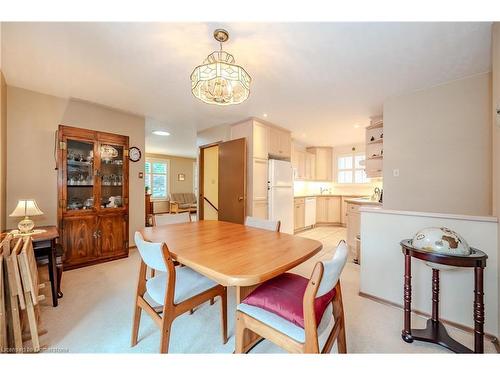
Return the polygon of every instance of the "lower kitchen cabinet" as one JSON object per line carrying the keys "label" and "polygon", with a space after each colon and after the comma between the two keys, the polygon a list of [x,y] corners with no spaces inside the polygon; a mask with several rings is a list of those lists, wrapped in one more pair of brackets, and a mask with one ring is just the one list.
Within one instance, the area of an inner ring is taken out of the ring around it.
{"label": "lower kitchen cabinet", "polygon": [[360,235],[360,218],[359,205],[347,203],[347,243],[350,249],[356,249],[356,236]]}
{"label": "lower kitchen cabinet", "polygon": [[264,219],[268,219],[268,202],[267,200],[265,201],[254,201],[253,204],[253,211],[252,216],[257,218]]}
{"label": "lower kitchen cabinet", "polygon": [[317,197],[316,201],[317,203],[316,218],[316,222],[318,223],[339,224],[341,221],[341,196],[330,196],[328,197]]}
{"label": "lower kitchen cabinet", "polygon": [[304,228],[305,226],[305,200],[304,198],[294,199],[294,230],[296,231]]}

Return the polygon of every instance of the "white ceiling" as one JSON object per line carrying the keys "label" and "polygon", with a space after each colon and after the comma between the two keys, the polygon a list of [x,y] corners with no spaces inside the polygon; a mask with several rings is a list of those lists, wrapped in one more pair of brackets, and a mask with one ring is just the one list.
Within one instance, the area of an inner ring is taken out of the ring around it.
{"label": "white ceiling", "polygon": [[[295,138],[309,145],[340,145],[362,141],[370,116],[381,114],[384,101],[388,97],[490,70],[491,23],[245,23],[223,24],[191,23],[3,23],[2,62],[7,84],[63,97],[74,97],[148,116],[146,151],[195,156],[195,131],[216,125],[233,122],[252,116],[261,117],[267,112],[267,120],[292,131]],[[230,31],[230,39],[225,47],[249,73],[253,79],[250,98],[243,104],[227,107],[220,107],[204,104],[193,97],[190,91],[190,73],[217,45],[212,36],[212,30],[222,26]],[[170,137],[152,136],[150,131],[161,128],[170,132]]]}

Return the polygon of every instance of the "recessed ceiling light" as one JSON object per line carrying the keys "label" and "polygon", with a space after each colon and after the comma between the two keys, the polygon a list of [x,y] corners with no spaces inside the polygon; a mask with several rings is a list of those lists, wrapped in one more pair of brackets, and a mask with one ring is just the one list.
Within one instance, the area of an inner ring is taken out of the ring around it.
{"label": "recessed ceiling light", "polygon": [[360,128],[360,125],[359,124],[355,124],[354,127],[355,128]]}
{"label": "recessed ceiling light", "polygon": [[268,116],[266,112],[265,114],[264,112],[263,117],[267,117]]}
{"label": "recessed ceiling light", "polygon": [[169,136],[170,134],[169,132],[161,130],[156,130],[152,132],[153,134],[161,136]]}

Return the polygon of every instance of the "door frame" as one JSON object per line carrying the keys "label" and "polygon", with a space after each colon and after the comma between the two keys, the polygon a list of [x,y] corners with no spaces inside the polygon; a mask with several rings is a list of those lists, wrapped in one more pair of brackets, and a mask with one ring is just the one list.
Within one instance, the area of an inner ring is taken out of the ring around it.
{"label": "door frame", "polygon": [[199,159],[198,172],[198,220],[204,220],[204,191],[203,187],[204,175],[204,150],[215,146],[219,146],[223,141],[218,141],[205,145],[199,146],[199,156],[198,161]]}

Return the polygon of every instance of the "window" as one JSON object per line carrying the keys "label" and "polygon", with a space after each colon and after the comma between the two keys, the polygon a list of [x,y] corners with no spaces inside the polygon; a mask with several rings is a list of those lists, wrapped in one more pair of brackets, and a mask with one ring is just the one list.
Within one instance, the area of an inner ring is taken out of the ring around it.
{"label": "window", "polygon": [[151,199],[166,199],[168,196],[168,177],[169,165],[167,160],[161,160],[147,159],[145,165],[145,185],[152,194]]}
{"label": "window", "polygon": [[369,181],[366,175],[365,170],[364,162],[365,158],[365,154],[358,154],[352,154],[342,155],[337,158],[337,183],[342,184],[357,184],[368,183]]}

